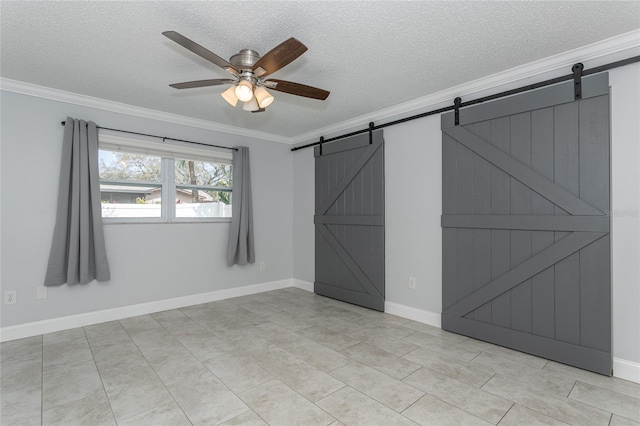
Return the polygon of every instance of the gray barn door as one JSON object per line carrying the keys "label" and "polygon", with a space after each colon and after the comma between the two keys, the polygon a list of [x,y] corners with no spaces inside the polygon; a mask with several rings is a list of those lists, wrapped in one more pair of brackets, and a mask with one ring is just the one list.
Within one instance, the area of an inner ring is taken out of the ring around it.
{"label": "gray barn door", "polygon": [[442,328],[447,330],[607,375],[611,375],[611,318],[609,217],[605,214],[610,207],[609,85],[607,73],[582,79],[583,98],[575,101],[572,81],[466,109],[460,110],[460,125],[455,126],[453,113],[442,116],[443,148],[443,301]]}
{"label": "gray barn door", "polygon": [[369,134],[358,135],[315,148],[315,230],[315,293],[384,312],[385,283],[384,278],[384,154],[382,129],[373,132],[370,145]]}

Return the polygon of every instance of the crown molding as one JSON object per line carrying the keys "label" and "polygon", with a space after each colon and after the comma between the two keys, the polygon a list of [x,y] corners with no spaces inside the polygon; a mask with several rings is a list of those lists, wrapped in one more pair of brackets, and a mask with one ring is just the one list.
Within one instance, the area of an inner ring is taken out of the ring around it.
{"label": "crown molding", "polygon": [[46,87],[20,81],[0,77],[0,90],[7,91],[82,106],[149,119],[231,134],[292,145],[292,138],[265,132],[257,131],[189,117],[117,102]]}
{"label": "crown molding", "polygon": [[640,48],[640,29],[639,29],[526,64],[422,97],[298,135],[290,137],[252,130],[121,103],[4,78],[0,78],[0,89],[7,91],[144,118],[253,138],[293,145],[316,140],[321,136],[343,133],[356,128],[363,128],[370,122],[384,123],[401,116],[451,104],[454,98],[460,96],[464,100],[483,91],[503,86],[530,83],[529,79],[540,80],[543,74],[547,79],[568,73],[568,69],[576,62],[583,62],[587,67],[599,65],[598,61],[611,56],[620,55],[615,60],[625,58],[621,55],[634,56],[628,51]]}
{"label": "crown molding", "polygon": [[[399,104],[315,130],[293,137],[293,144],[299,144],[316,140],[321,136],[333,135],[352,131],[357,128],[366,128],[369,122],[376,122],[380,124],[390,121],[394,118],[412,113],[418,113],[422,110],[429,110],[453,104],[453,99],[459,96],[466,100],[471,96],[487,90],[506,85],[517,85],[534,83],[528,79],[542,80],[568,74],[572,65],[578,62],[583,62],[588,70],[588,65],[595,66],[602,65],[597,61],[614,55],[629,54],[612,60],[618,60],[637,55],[637,52],[630,54],[630,50],[640,48],[640,30],[635,30],[620,35],[545,58],[466,83],[429,95]],[[545,74],[552,74],[543,78],[539,77]]]}

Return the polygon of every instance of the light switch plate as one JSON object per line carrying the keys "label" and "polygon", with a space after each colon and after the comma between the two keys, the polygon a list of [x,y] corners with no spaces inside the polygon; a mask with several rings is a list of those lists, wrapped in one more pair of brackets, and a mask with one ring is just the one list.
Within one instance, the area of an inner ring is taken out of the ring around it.
{"label": "light switch plate", "polygon": [[39,286],[41,287],[36,287],[36,299],[38,300],[47,299],[48,295],[47,287],[43,286]]}

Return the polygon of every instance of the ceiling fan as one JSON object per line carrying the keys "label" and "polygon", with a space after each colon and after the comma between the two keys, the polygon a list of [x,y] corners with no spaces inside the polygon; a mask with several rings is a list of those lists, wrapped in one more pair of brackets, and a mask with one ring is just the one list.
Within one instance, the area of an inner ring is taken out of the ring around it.
{"label": "ceiling fan", "polygon": [[231,84],[221,95],[229,104],[235,107],[238,101],[243,101],[243,110],[254,112],[261,112],[274,101],[274,97],[268,92],[266,88],[294,95],[316,99],[324,100],[330,95],[329,91],[298,83],[274,79],[266,79],[266,77],[287,65],[304,53],[308,48],[294,37],[290,38],[274,48],[262,57],[255,50],[245,49],[234,55],[227,61],[207,49],[175,31],[167,31],[162,34],[192,52],[231,73],[234,78],[201,80],[172,84],[170,86],[177,89],[184,89]]}

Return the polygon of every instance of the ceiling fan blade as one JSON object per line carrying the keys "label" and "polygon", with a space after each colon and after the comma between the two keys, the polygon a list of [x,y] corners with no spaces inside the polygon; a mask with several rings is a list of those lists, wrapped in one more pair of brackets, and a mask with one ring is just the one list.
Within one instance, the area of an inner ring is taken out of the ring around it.
{"label": "ceiling fan blade", "polygon": [[266,109],[265,108],[261,108],[253,111],[250,112],[254,113],[258,113],[266,111]]}
{"label": "ceiling fan blade", "polygon": [[238,75],[238,71],[227,61],[195,42],[174,31],[166,31],[161,34],[201,57],[226,70],[234,75]]}
{"label": "ceiling fan blade", "polygon": [[[302,84],[281,80],[271,79],[264,82],[269,84],[264,85],[270,88],[270,89],[299,96],[322,100],[325,100],[329,96],[330,92],[325,90]],[[275,86],[272,84],[275,83]]]}
{"label": "ceiling fan blade", "polygon": [[177,89],[184,89],[204,87],[221,85],[226,84],[230,84],[236,81],[232,79],[209,79],[207,80],[203,80],[184,82],[180,83],[170,84],[170,87]]}
{"label": "ceiling fan blade", "polygon": [[292,37],[274,48],[258,60],[253,67],[253,71],[259,76],[266,76],[282,68],[290,63],[301,55],[307,50],[306,46],[296,39]]}

